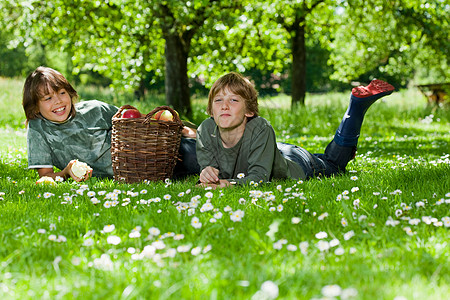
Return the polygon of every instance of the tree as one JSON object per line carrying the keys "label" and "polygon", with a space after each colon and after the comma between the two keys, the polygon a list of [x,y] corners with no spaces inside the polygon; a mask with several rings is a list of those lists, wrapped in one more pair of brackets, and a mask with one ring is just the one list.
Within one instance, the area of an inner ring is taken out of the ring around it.
{"label": "tree", "polygon": [[450,44],[448,37],[450,33],[448,16],[449,8],[448,1],[408,1],[400,0],[392,1],[372,0],[368,1],[358,0],[350,0],[342,4],[340,12],[342,24],[336,28],[335,37],[332,45],[333,51],[330,62],[335,65],[336,72],[332,77],[349,81],[372,70],[382,74],[396,75],[402,78],[402,84],[406,85],[409,80],[413,79],[419,70],[426,70],[426,74],[435,73],[432,78],[417,80],[424,81],[433,80],[438,81],[450,78],[450,70],[448,63]]}
{"label": "tree", "polygon": [[[155,76],[165,77],[166,102],[184,115],[190,116],[191,112],[188,76],[188,59],[191,54],[191,47],[194,37],[200,34],[205,23],[214,24],[216,20],[228,19],[240,6],[239,2],[231,1],[203,0],[184,1],[178,0],[167,1],[121,0],[100,1],[80,0],[69,1],[61,0],[45,1],[45,5],[39,0],[31,0],[27,2],[6,1],[3,5],[3,9],[8,11],[10,24],[15,24],[11,28],[19,36],[25,37],[20,41],[31,40],[42,40],[47,46],[56,47],[73,54],[74,73],[91,69],[111,78],[115,87],[122,86],[128,89],[136,89],[142,84],[142,80],[151,70]],[[208,40],[199,39],[207,44],[195,47],[203,53],[208,51]]]}
{"label": "tree", "polygon": [[[222,40],[222,44],[206,57],[201,57],[201,61],[206,62],[207,65],[227,65],[230,69],[234,67],[242,72],[255,68],[264,72],[274,73],[275,76],[282,77],[282,73],[290,66],[292,105],[304,104],[306,90],[307,50],[308,38],[317,37],[320,43],[327,44],[335,6],[334,2],[323,0],[307,0],[303,1],[289,0],[272,0],[268,1],[257,1],[243,7],[242,14],[239,19],[239,23],[228,26],[224,24],[218,24],[216,33],[211,33],[218,37],[223,31],[227,33]],[[207,73],[215,72],[212,68],[205,68],[196,64],[195,74],[207,77]],[[231,52],[234,57],[229,57]],[[318,32],[323,35],[319,37]]]}

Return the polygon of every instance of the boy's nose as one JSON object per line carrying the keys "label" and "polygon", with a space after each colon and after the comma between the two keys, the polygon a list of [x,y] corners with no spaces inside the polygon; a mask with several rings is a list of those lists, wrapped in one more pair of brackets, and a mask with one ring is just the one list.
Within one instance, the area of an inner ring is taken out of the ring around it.
{"label": "boy's nose", "polygon": [[55,97],[55,102],[57,103],[61,102],[61,98],[59,94],[55,94],[54,99]]}

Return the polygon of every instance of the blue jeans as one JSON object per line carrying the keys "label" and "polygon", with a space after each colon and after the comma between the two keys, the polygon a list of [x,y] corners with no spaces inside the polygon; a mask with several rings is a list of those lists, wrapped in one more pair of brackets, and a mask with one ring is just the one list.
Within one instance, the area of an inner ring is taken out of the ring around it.
{"label": "blue jeans", "polygon": [[180,142],[179,155],[179,160],[174,168],[172,179],[179,179],[191,175],[200,174],[200,167],[197,161],[196,152],[196,140],[191,138],[186,138],[182,137]]}
{"label": "blue jeans", "polygon": [[337,145],[333,139],[326,147],[324,154],[312,154],[303,148],[290,144],[277,142],[277,147],[284,157],[299,164],[306,174],[306,179],[319,176],[331,176],[337,174],[341,174],[345,172],[345,169],[349,161],[354,158],[356,151],[356,147],[354,146],[348,147]]}

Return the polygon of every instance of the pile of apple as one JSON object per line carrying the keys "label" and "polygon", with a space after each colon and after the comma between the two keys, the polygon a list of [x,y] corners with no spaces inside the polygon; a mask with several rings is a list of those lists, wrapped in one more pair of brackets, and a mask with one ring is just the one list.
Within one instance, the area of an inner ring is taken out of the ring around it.
{"label": "pile of apple", "polygon": [[[169,121],[173,121],[173,117],[172,113],[168,110],[161,110],[157,112],[151,117],[152,120]],[[145,115],[143,115],[136,109],[128,109],[122,114],[122,118],[138,118],[145,117]]]}

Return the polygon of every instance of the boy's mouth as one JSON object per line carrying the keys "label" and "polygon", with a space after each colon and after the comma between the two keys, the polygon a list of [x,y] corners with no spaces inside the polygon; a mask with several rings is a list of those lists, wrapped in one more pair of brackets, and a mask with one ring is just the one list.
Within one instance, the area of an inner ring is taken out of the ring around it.
{"label": "boy's mouth", "polygon": [[54,110],[53,109],[53,113],[58,114],[60,114],[64,112],[66,108],[65,106],[61,107],[60,107]]}

